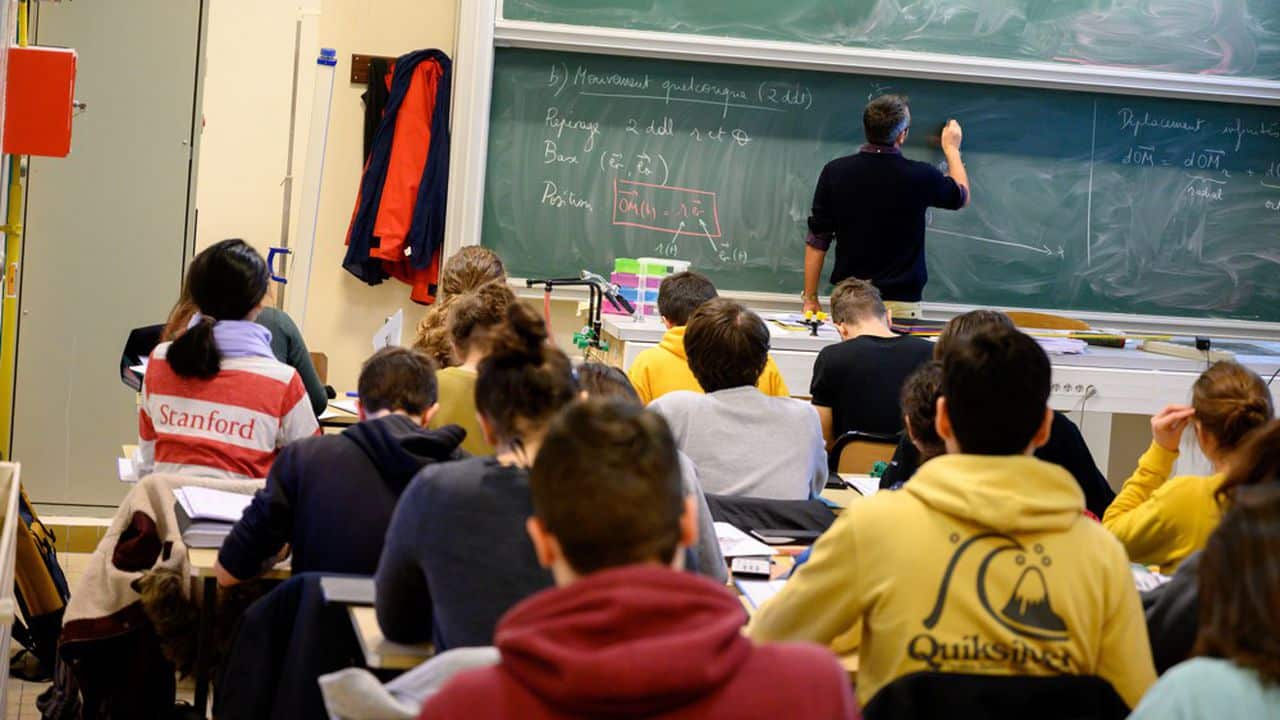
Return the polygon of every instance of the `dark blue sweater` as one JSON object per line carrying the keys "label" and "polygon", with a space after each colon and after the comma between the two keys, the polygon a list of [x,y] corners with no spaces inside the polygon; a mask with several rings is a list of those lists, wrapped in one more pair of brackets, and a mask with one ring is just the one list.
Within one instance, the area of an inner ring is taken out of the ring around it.
{"label": "dark blue sweater", "polygon": [[429,466],[406,489],[391,521],[376,578],[376,612],[382,631],[389,640],[407,643],[433,641],[437,652],[455,648],[493,645],[494,630],[500,617],[519,601],[553,584],[551,574],[539,566],[525,523],[533,513],[527,470],[500,464],[491,456]]}
{"label": "dark blue sweater", "polygon": [[456,425],[428,431],[402,415],[390,415],[355,424],[340,434],[311,437],[286,446],[273,462],[264,490],[259,491],[220,549],[218,562],[237,579],[256,577],[265,562],[288,543],[292,546],[292,572],[322,572],[370,575],[376,570],[387,526],[400,495],[418,470],[430,463],[456,459],[465,431]]}

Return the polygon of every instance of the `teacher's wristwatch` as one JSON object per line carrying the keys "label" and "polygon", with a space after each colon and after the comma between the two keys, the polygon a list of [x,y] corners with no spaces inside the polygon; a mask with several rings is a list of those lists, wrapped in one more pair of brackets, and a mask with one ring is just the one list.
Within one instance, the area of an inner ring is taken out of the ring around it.
{"label": "teacher's wristwatch", "polygon": [[810,293],[802,291],[800,294],[802,301],[810,301],[817,302],[819,301],[819,297],[817,293]]}

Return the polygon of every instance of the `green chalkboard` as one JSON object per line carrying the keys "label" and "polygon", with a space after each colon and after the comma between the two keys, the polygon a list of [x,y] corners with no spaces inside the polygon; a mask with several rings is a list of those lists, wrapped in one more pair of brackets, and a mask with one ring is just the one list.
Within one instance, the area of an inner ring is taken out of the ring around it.
{"label": "green chalkboard", "polygon": [[504,0],[504,16],[509,19],[833,45],[932,52],[945,54],[1146,68],[1170,71],[1280,79],[1280,2],[1269,0],[510,0]]}
{"label": "green chalkboard", "polygon": [[609,270],[615,257],[668,256],[688,260],[726,289],[798,293],[802,284],[803,242],[815,181],[825,162],[856,150],[862,140],[861,110],[868,98],[888,91],[912,97],[913,128],[905,154],[918,160],[942,163],[934,135],[949,116],[965,124],[964,156],[974,190],[971,206],[959,212],[931,211],[928,231],[929,301],[1280,321],[1280,108],[926,81],[499,48],[495,62],[482,244],[499,251],[515,276],[538,277]]}

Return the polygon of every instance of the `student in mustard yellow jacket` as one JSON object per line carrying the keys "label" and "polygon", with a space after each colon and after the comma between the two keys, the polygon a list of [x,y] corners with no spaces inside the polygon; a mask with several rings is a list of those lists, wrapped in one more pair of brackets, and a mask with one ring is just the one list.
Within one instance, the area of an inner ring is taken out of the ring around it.
{"label": "student in mustard yellow jacket", "polygon": [[[639,354],[627,374],[644,404],[648,403],[668,393],[679,390],[704,391],[690,369],[684,347],[684,335],[689,316],[705,302],[718,297],[717,290],[708,278],[697,272],[686,271],[674,274],[664,279],[659,288],[658,309],[668,329],[658,347],[647,349]],[[766,395],[776,397],[789,397],[789,391],[774,361],[770,357],[756,387]]]}
{"label": "student in mustard yellow jacket", "polygon": [[752,619],[746,633],[757,642],[815,641],[843,654],[859,649],[857,695],[870,714],[880,691],[900,677],[925,672],[1029,676],[1083,675],[1103,678],[1131,708],[1156,679],[1145,623],[1123,547],[1096,522],[1084,516],[1084,495],[1068,471],[1030,456],[1047,439],[1054,414],[1047,407],[1050,379],[1049,360],[1033,339],[1012,329],[1002,328],[958,342],[943,358],[943,386],[935,424],[950,453],[926,462],[902,491],[885,491],[850,505],[815,545],[810,559]]}
{"label": "student in mustard yellow jacket", "polygon": [[[1218,362],[1203,373],[1193,386],[1192,405],[1169,405],[1151,419],[1153,442],[1103,517],[1104,526],[1122,541],[1132,562],[1159,566],[1161,573],[1172,574],[1187,556],[1201,549],[1221,518],[1221,510],[1214,497],[1230,464],[1231,455],[1249,433],[1266,423],[1274,415],[1269,390],[1259,376],[1235,362]],[[1216,472],[1209,476],[1181,476],[1170,479],[1185,429],[1193,424],[1200,449],[1213,464]]]}

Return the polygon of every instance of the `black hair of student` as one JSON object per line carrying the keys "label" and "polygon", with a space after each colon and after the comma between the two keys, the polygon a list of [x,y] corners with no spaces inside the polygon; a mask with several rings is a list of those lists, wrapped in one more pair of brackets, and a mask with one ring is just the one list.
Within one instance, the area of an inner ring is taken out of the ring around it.
{"label": "black hair of student", "polygon": [[637,392],[627,376],[620,368],[600,362],[590,361],[579,365],[577,369],[578,388],[592,398],[612,398],[640,405],[643,404]]}
{"label": "black hair of student", "polygon": [[557,540],[569,564],[579,574],[646,562],[671,563],[681,540],[681,518],[685,509],[685,498],[673,436],[664,418],[633,403],[614,398],[590,399],[573,404],[552,421],[531,471],[530,482],[534,514]]}
{"label": "black hair of student", "polygon": [[909,426],[910,439],[917,447],[920,453],[920,464],[945,452],[945,443],[936,431],[936,408],[941,389],[942,367],[938,361],[930,361],[921,365],[906,379],[901,390],[900,405]]}
{"label": "black hair of student", "polygon": [[909,129],[910,123],[909,99],[905,96],[897,95],[883,95],[872,100],[865,108],[863,118],[865,136],[868,142],[883,145],[892,145],[903,132]]}
{"label": "black hair of student", "polygon": [[711,280],[701,273],[690,271],[685,271],[665,277],[659,287],[658,306],[659,314],[674,326],[682,326],[687,324],[692,313],[699,307],[708,301],[718,297],[717,291]]}
{"label": "black hair of student", "polygon": [[737,387],[756,385],[767,364],[770,344],[770,332],[760,317],[738,302],[725,299],[715,299],[704,304],[691,315],[685,334],[684,343],[690,369],[706,393]]}
{"label": "black hair of student", "polygon": [[395,411],[399,410],[415,416],[420,415],[437,403],[438,395],[435,361],[423,351],[412,348],[391,346],[378,350],[363,363],[358,381],[358,393],[361,406],[367,414],[388,410]]}
{"label": "black hair of student", "polygon": [[1226,659],[1239,667],[1255,671],[1266,686],[1280,685],[1280,485],[1268,483],[1239,488],[1217,527],[1206,542],[1198,568],[1199,624],[1193,655]]}
{"label": "black hair of student", "polygon": [[167,361],[177,375],[184,377],[213,378],[220,370],[221,356],[213,338],[213,326],[217,321],[245,319],[261,302],[268,289],[268,269],[262,256],[252,247],[240,239],[229,239],[215,243],[197,255],[189,267],[186,283],[192,301],[201,314],[201,320],[174,339],[167,353]]}
{"label": "black hair of student", "polygon": [[1024,453],[1044,421],[1050,390],[1050,365],[1047,355],[1034,339],[1014,329],[996,328],[951,343],[942,359],[942,395],[946,400],[950,422],[962,453],[980,455],[1016,455]]}
{"label": "black hair of student", "polygon": [[1009,315],[999,311],[987,309],[978,309],[955,316],[945,324],[936,341],[933,354],[934,359],[939,361],[950,345],[976,335],[990,332],[999,329],[1017,329]]}
{"label": "black hair of student", "polygon": [[515,303],[508,308],[507,322],[489,333],[489,354],[478,364],[475,397],[477,411],[488,420],[500,444],[511,443],[526,433],[543,428],[558,411],[575,399],[578,391],[571,364],[563,352],[548,343],[546,326],[540,317],[522,303]]}

